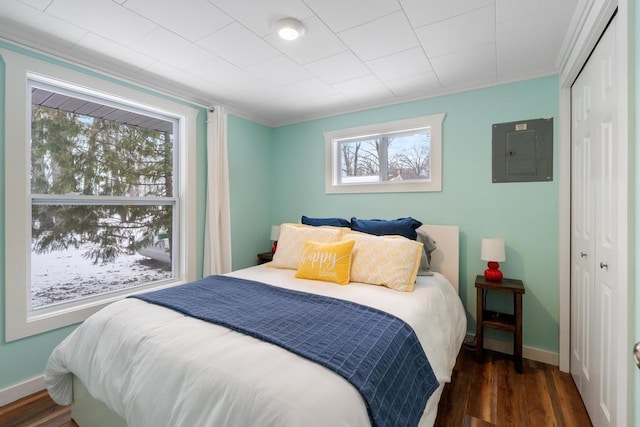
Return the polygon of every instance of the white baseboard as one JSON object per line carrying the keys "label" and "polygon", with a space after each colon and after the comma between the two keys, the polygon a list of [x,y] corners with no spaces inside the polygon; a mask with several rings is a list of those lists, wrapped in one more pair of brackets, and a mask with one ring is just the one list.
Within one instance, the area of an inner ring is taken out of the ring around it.
{"label": "white baseboard", "polygon": [[[523,346],[523,358],[532,360],[556,366],[559,366],[559,354],[557,353],[532,347]],[[513,355],[513,341],[507,341],[484,337],[484,348],[498,352]],[[475,335],[468,333],[465,341],[470,341],[474,339]]]}
{"label": "white baseboard", "polygon": [[0,390],[0,406],[3,406],[42,390],[46,388],[43,376],[39,376],[19,383],[4,389]]}

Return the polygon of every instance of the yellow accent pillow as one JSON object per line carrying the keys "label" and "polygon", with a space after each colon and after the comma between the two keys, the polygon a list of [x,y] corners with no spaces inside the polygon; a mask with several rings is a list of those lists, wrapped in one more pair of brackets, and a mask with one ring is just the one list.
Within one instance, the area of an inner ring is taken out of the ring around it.
{"label": "yellow accent pillow", "polygon": [[285,223],[281,225],[279,238],[276,251],[271,264],[272,267],[292,269],[297,269],[299,265],[305,242],[312,241],[327,243],[332,242],[337,242],[341,240],[342,230],[334,227],[318,227],[299,224],[293,224]]}
{"label": "yellow accent pillow", "polygon": [[353,239],[334,243],[325,243],[310,241],[305,243],[299,267],[298,268],[295,277],[300,278],[334,282],[343,285],[348,284],[350,279],[350,273],[352,257],[352,252],[355,242]]}
{"label": "yellow accent pillow", "polygon": [[351,233],[344,233],[342,240],[355,240],[350,281],[385,286],[392,289],[405,292],[412,292],[420,264],[423,248],[423,243],[396,236],[376,236]]}

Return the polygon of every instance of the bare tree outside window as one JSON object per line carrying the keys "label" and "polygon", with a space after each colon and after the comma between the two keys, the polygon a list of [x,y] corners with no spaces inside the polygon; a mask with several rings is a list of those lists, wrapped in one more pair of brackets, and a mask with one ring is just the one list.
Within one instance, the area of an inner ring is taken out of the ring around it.
{"label": "bare tree outside window", "polygon": [[430,134],[429,129],[416,130],[399,132],[374,137],[350,138],[339,142],[341,157],[341,172],[340,177],[342,183],[359,182],[380,182],[404,180],[429,180],[431,176],[430,153]]}
{"label": "bare tree outside window", "polygon": [[325,190],[327,194],[372,193],[415,192],[433,192],[442,190],[442,124],[445,117],[444,113],[429,115],[371,124],[352,128],[333,130],[324,132],[325,149]]}

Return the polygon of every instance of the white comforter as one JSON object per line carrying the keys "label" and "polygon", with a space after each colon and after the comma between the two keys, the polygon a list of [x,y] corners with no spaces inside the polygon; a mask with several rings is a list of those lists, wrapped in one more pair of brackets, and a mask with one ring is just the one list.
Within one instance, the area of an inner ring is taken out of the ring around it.
{"label": "white comforter", "polygon": [[[129,426],[328,426],[368,426],[369,420],[364,402],[356,389],[340,376],[321,366],[280,348],[222,327],[188,317],[174,311],[135,299],[126,299],[112,304],[89,318],[58,346],[51,355],[45,373],[45,381],[52,397],[58,404],[72,404],[72,375],[77,376],[86,386],[89,392],[126,420]],[[294,279],[294,270],[278,270],[263,265],[235,272],[229,275],[354,301],[378,308],[400,317],[413,327],[440,383],[448,382],[466,330],[466,317],[458,295],[442,275],[420,277],[413,293],[402,293],[382,287],[353,283],[343,286],[317,281]],[[433,424],[438,398],[429,401],[430,414],[424,414],[421,424]]]}

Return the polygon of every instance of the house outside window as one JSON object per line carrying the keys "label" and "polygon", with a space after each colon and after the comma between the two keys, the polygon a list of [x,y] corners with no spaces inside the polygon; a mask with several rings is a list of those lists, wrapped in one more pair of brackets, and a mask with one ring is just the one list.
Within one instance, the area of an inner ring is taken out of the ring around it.
{"label": "house outside window", "polygon": [[431,191],[441,191],[441,126],[444,114],[432,115],[325,133],[326,157],[326,193],[404,192]]}
{"label": "house outside window", "polygon": [[6,341],[13,340],[79,322],[109,303],[132,293],[175,285],[196,279],[195,264],[195,149],[197,109],[84,72],[0,49],[0,54],[6,65],[5,209],[6,308]]}

